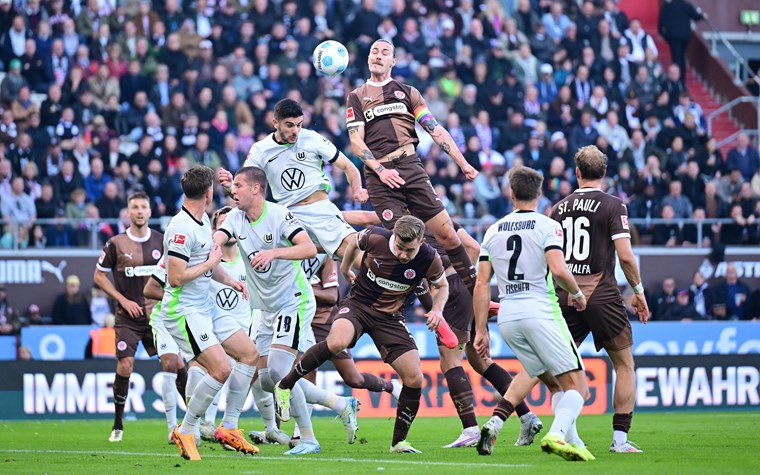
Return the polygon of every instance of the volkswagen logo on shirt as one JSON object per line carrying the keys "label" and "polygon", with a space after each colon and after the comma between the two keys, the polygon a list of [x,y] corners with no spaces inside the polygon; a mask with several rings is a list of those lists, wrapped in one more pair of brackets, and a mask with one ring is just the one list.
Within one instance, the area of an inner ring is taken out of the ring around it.
{"label": "volkswagen logo on shirt", "polygon": [[237,293],[234,289],[230,288],[223,288],[217,293],[216,298],[216,303],[221,309],[228,310],[234,309],[237,306],[239,297]]}
{"label": "volkswagen logo on shirt", "polygon": [[296,168],[289,168],[285,170],[281,176],[281,183],[284,188],[289,191],[300,189],[304,186],[305,182],[305,177],[304,173],[300,170]]}

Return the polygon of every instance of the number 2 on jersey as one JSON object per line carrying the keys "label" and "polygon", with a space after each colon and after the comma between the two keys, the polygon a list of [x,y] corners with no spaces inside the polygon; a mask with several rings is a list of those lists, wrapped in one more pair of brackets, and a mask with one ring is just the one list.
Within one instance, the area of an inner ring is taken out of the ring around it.
{"label": "number 2 on jersey", "polygon": [[581,216],[576,218],[568,217],[562,220],[562,226],[564,230],[565,238],[565,244],[564,255],[566,263],[572,260],[579,261],[584,261],[589,257],[591,245],[589,232],[590,222],[589,218],[585,216]]}
{"label": "number 2 on jersey", "polygon": [[524,273],[516,273],[517,263],[522,250],[522,241],[520,236],[515,234],[510,236],[507,240],[506,245],[507,251],[514,251],[509,261],[508,274],[508,280],[513,281],[520,281],[524,280]]}

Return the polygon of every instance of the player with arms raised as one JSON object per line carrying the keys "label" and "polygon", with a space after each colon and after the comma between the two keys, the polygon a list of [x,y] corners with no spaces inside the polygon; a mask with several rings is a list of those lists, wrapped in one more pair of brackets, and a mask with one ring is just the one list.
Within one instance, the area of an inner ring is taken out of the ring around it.
{"label": "player with arms raised", "polygon": [[[329,141],[318,133],[308,129],[302,129],[304,119],[302,107],[293,99],[284,99],[275,104],[273,125],[276,131],[252,145],[243,167],[255,166],[264,170],[273,197],[277,203],[288,208],[306,230],[313,242],[317,244],[331,257],[342,258],[348,241],[347,237],[357,232],[341,218],[340,210],[327,198],[332,186],[323,170],[323,164],[328,163],[344,171],[355,199],[363,203],[367,200],[367,192],[362,188],[360,173],[350,160]],[[229,191],[232,186],[232,174],[228,171],[220,168],[218,175],[221,184]]]}
{"label": "player with arms raised", "polygon": [[[156,353],[149,318],[154,302],[144,297],[143,290],[146,283],[162,255],[162,233],[149,229],[148,222],[151,216],[150,200],[143,191],[138,191],[128,196],[127,207],[131,225],[125,232],[109,239],[103,249],[94,273],[94,283],[116,302],[115,320],[115,329],[117,365],[113,387],[113,393],[115,410],[113,426],[109,442],[121,442],[123,437],[123,415],[129,388],[129,380],[133,370],[135,352],[140,341],[151,356]],[[172,368],[162,362],[165,372],[172,372],[176,377],[177,361]],[[110,272],[113,276],[113,283],[107,278]]]}
{"label": "player with arms raised", "polygon": [[392,229],[397,219],[410,213],[422,220],[446,250],[457,273],[471,292],[474,282],[474,267],[454,228],[451,220],[434,190],[416,154],[416,145],[419,141],[415,128],[415,122],[419,123],[441,149],[454,159],[468,180],[474,179],[479,173],[468,164],[446,129],[438,123],[427,107],[421,93],[416,89],[392,79],[391,71],[396,63],[395,48],[388,40],[380,39],[372,44],[368,58],[370,79],[348,95],[346,109],[346,122],[353,151],[364,163],[369,198],[383,225],[388,229]]}
{"label": "player with arms raised", "polygon": [[581,412],[588,391],[583,363],[562,318],[553,283],[553,278],[573,296],[573,303],[582,311],[587,301],[563,260],[562,249],[562,231],[557,223],[535,210],[544,177],[529,167],[512,168],[509,174],[510,192],[515,211],[496,222],[487,230],[481,248],[477,281],[474,298],[476,329],[475,347],[482,357],[489,357],[489,337],[487,321],[490,298],[491,275],[496,274],[500,303],[498,325],[503,337],[526,370],[516,377],[494,412],[494,416],[483,426],[477,448],[479,455],[490,455],[503,424],[513,411],[516,403],[523,400],[532,387],[521,382],[526,375],[543,380],[552,394],[552,402],[555,418],[541,445],[544,451],[557,454],[568,460],[594,460],[593,456],[583,445],[575,429],[575,421]]}
{"label": "player with arms raised", "polygon": [[642,323],[648,321],[649,311],[635,257],[631,247],[627,208],[621,200],[602,191],[600,187],[606,172],[607,158],[595,145],[580,148],[575,156],[576,168],[579,189],[556,204],[551,215],[564,229],[564,258],[589,301],[588,307],[583,311],[577,310],[570,302],[566,292],[559,290],[558,295],[563,314],[574,340],[579,345],[591,332],[597,350],[604,348],[612,361],[616,374],[613,401],[613,437],[610,452],[627,453],[642,452],[628,440],[627,435],[630,429],[635,401],[635,380],[632,331],[615,276],[615,256],[616,252],[627,281],[634,289],[633,304]]}

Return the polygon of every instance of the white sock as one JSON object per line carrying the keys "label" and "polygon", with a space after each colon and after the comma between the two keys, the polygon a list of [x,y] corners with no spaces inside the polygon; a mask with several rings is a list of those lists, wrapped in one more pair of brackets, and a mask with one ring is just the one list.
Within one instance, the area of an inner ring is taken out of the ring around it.
{"label": "white sock", "polygon": [[222,421],[222,426],[227,429],[233,429],[237,428],[240,415],[251,385],[251,381],[255,372],[255,366],[251,366],[238,361],[233,368],[228,379],[229,383],[228,391],[226,401],[226,406]]}
{"label": "white sock", "polygon": [[[567,431],[565,438],[566,441],[572,444],[576,444],[578,447],[582,448],[586,447],[586,445],[578,434],[578,430],[575,426],[575,422],[574,422]],[[552,395],[552,412],[556,412],[557,406],[561,398],[565,395],[565,391],[558,391]]]}
{"label": "white sock", "polygon": [[303,391],[299,385],[297,385],[292,389],[290,398],[291,406],[291,416],[295,419],[301,440],[316,442],[316,439],[313,430],[311,421],[308,415],[308,410],[306,406],[306,402]]}
{"label": "white sock", "polygon": [[570,429],[581,412],[585,401],[578,391],[574,390],[567,390],[564,394],[557,402],[555,408],[555,418],[549,431],[549,434],[558,435],[567,440]]}
{"label": "white sock", "polygon": [[627,434],[627,433],[622,431],[614,430],[613,435],[613,440],[615,445],[621,445],[628,441]]}
{"label": "white sock", "polygon": [[172,372],[161,372],[162,378],[161,394],[167,422],[169,429],[173,429],[177,424],[177,393],[176,386],[177,374]]}
{"label": "white sock", "polygon": [[218,410],[218,406],[221,395],[223,391],[219,391],[215,397],[207,410],[206,410],[204,419],[206,422],[210,422],[215,425],[215,421],[217,416]]}
{"label": "white sock", "polygon": [[294,427],[293,433],[292,436],[293,439],[300,439],[301,434],[300,431],[298,424],[296,423]]}
{"label": "white sock", "polygon": [[184,418],[179,430],[183,434],[193,434],[198,426],[198,422],[203,415],[217,393],[221,390],[223,383],[219,382],[209,375],[206,375],[197,385],[190,398]]}
{"label": "white sock", "polygon": [[259,369],[259,376],[252,386],[251,390],[257,407],[265,426],[265,430],[269,431],[277,428],[276,424],[274,407],[273,402],[273,395],[269,392],[265,391],[262,386],[263,378],[271,381],[269,375],[269,371],[266,367],[262,369]]}
{"label": "white sock", "polygon": [[186,404],[189,403],[190,398],[198,384],[203,378],[206,374],[205,370],[199,366],[193,365],[188,368],[188,373],[185,392],[186,398]]}
{"label": "white sock", "polygon": [[318,387],[309,381],[304,379],[299,379],[297,383],[303,390],[307,403],[318,404],[329,408],[339,413],[345,409],[347,405],[347,398],[338,396],[323,389]]}
{"label": "white sock", "polygon": [[505,421],[504,421],[500,418],[497,416],[492,416],[490,420],[491,424],[499,431],[501,430]]}

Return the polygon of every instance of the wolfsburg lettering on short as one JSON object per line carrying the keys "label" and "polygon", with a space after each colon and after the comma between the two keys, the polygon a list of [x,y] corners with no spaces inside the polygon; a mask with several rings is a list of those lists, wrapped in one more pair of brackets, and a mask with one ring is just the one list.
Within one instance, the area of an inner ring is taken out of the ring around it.
{"label": "wolfsburg lettering on short", "polygon": [[505,286],[504,293],[508,295],[524,292],[530,290],[530,285],[527,283],[519,283],[517,284],[510,284]]}
{"label": "wolfsburg lettering on short", "polygon": [[499,232],[506,231],[510,231],[533,230],[535,227],[535,220],[530,220],[526,221],[506,222],[499,224],[498,229]]}

